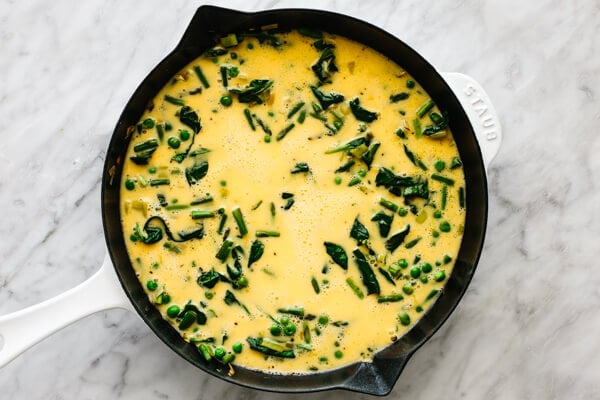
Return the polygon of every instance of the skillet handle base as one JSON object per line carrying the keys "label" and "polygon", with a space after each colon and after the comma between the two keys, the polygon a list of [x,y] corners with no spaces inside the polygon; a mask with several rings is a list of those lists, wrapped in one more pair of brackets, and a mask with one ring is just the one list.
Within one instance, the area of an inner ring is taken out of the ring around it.
{"label": "skillet handle base", "polygon": [[452,89],[463,107],[472,125],[482,152],[483,160],[487,170],[491,162],[497,154],[499,150],[502,138],[502,130],[499,118],[490,98],[479,83],[469,76],[459,73],[451,72],[453,73],[442,73],[443,77]]}
{"label": "skillet handle base", "polygon": [[109,257],[107,255],[99,271],[87,280],[75,287],[55,297],[38,304],[29,307],[0,317],[0,368],[7,364],[30,347],[64,327],[80,319],[99,311],[115,308],[121,308],[133,311],[130,301],[126,296],[117,277]]}

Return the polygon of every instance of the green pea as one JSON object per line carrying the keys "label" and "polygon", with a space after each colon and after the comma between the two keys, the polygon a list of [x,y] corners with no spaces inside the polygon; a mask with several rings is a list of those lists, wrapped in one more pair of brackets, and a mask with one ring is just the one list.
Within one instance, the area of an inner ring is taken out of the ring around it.
{"label": "green pea", "polygon": [[290,317],[284,316],[280,318],[280,321],[282,325],[288,324],[289,322],[289,318]]}
{"label": "green pea", "polygon": [[189,131],[185,130],[181,130],[179,135],[181,140],[184,141],[188,140],[190,138],[190,134]]}
{"label": "green pea", "polygon": [[154,127],[155,123],[153,119],[149,118],[146,118],[142,123],[142,127],[146,129],[150,129]]}
{"label": "green pea", "polygon": [[410,89],[414,88],[416,84],[415,81],[411,80],[407,80],[406,86]]}
{"label": "green pea", "polygon": [[280,336],[282,332],[282,330],[280,326],[278,325],[273,325],[272,327],[271,325],[270,331],[271,335],[276,336]]}
{"label": "green pea", "polygon": [[152,280],[148,280],[146,284],[147,289],[151,291],[155,291],[158,287],[158,285],[156,281]]}
{"label": "green pea", "polygon": [[441,211],[437,210],[433,213],[434,218],[438,219],[442,217],[442,215]]}
{"label": "green pea", "polygon": [[149,173],[151,174],[155,174],[157,172],[157,168],[155,167],[150,167],[148,170]]}
{"label": "green pea", "polygon": [[205,298],[209,300],[213,298],[214,297],[214,293],[209,291],[207,291],[203,294],[205,294]]}
{"label": "green pea", "polygon": [[237,342],[233,344],[232,347],[233,352],[238,354],[242,352],[243,348],[243,344],[241,342]]}
{"label": "green pea", "polygon": [[403,267],[403,269],[408,267],[408,263],[406,259],[400,259],[397,263],[402,269]]}
{"label": "green pea", "polygon": [[419,312],[419,313],[423,311],[423,307],[419,305],[419,307],[418,305],[415,309],[415,311]]}
{"label": "green pea", "polygon": [[128,190],[134,190],[135,186],[135,181],[132,179],[126,179],[125,184],[125,188]]}
{"label": "green pea", "polygon": [[328,324],[329,319],[328,318],[326,315],[321,315],[320,317],[319,315],[318,323],[322,325],[324,325]]}
{"label": "green pea", "polygon": [[406,216],[408,212],[409,211],[405,208],[401,207],[398,211],[398,215],[402,216]]}
{"label": "green pea", "polygon": [[218,359],[223,359],[223,358],[226,354],[226,350],[222,347],[216,347],[214,350],[214,356]]}
{"label": "green pea", "polygon": [[410,276],[415,279],[419,278],[419,277],[421,274],[421,269],[418,267],[413,267],[410,271]]}
{"label": "green pea", "polygon": [[160,305],[163,304],[168,304],[171,300],[171,298],[169,294],[165,292],[163,292],[157,297],[155,302]]}
{"label": "green pea", "polygon": [[445,165],[446,166],[444,161],[439,160],[434,163],[434,168],[439,172],[443,171],[445,169]]}
{"label": "green pea", "polygon": [[286,336],[293,336],[296,332],[296,327],[294,324],[290,323],[289,323],[284,326],[283,331]]}
{"label": "green pea", "polygon": [[180,311],[180,307],[176,305],[173,305],[168,307],[166,312],[168,317],[172,318],[176,318],[179,315]]}
{"label": "green pea", "polygon": [[450,223],[446,221],[444,221],[440,223],[439,227],[440,231],[445,232],[450,232],[451,228]]}
{"label": "green pea", "polygon": [[435,281],[440,282],[445,280],[446,276],[445,272],[443,270],[439,270],[434,273],[434,277]]}
{"label": "green pea", "polygon": [[266,143],[270,143],[271,141],[271,135],[265,135],[264,138],[264,142]]}
{"label": "green pea", "polygon": [[421,267],[422,272],[426,273],[430,273],[432,270],[432,265],[430,263],[426,263],[426,262],[422,264]]}
{"label": "green pea", "polygon": [[414,288],[410,284],[405,284],[402,288],[402,290],[405,294],[409,295],[413,293],[414,292]]}
{"label": "green pea", "polygon": [[343,352],[339,350],[335,351],[334,354],[335,358],[340,359],[343,357]]}
{"label": "green pea", "polygon": [[238,278],[237,283],[236,281],[238,288],[240,288],[247,287],[249,283],[248,278],[245,276],[240,276],[242,277]]}
{"label": "green pea", "polygon": [[336,176],[334,180],[334,182],[336,185],[340,185],[342,182],[342,178],[340,176]]}
{"label": "green pea", "polygon": [[360,168],[362,169],[359,169],[358,174],[359,176],[364,177],[366,176],[367,172],[364,168]]}
{"label": "green pea", "polygon": [[437,238],[441,235],[440,234],[437,230],[433,230],[435,231],[432,231],[432,234],[433,238]]}
{"label": "green pea", "polygon": [[171,123],[167,121],[165,121],[164,125],[164,129],[165,131],[169,131],[173,129],[173,127]]}
{"label": "green pea", "polygon": [[175,137],[169,137],[167,141],[167,143],[171,148],[176,149],[180,147],[180,143],[181,144],[179,139]]}
{"label": "green pea", "polygon": [[[228,68],[228,73],[229,77],[234,78],[238,76],[239,74],[239,70],[237,67],[233,66]],[[236,59],[237,58],[237,54],[232,52],[230,55],[232,59]]]}
{"label": "green pea", "polygon": [[443,263],[446,264],[450,263],[452,261],[452,257],[446,254],[447,255],[444,255],[443,259]]}
{"label": "green pea", "polygon": [[233,101],[231,97],[227,95],[225,95],[220,98],[220,102],[223,106],[227,107],[231,106]]}
{"label": "green pea", "polygon": [[409,315],[405,312],[402,313],[398,315],[398,317],[399,320],[402,325],[406,326],[410,324],[411,320]]}
{"label": "green pea", "polygon": [[138,240],[138,236],[135,234],[131,234],[130,236],[130,240],[133,242],[137,242]]}
{"label": "green pea", "polygon": [[427,283],[428,282],[428,278],[427,275],[424,275],[420,276],[419,280],[423,283]]}

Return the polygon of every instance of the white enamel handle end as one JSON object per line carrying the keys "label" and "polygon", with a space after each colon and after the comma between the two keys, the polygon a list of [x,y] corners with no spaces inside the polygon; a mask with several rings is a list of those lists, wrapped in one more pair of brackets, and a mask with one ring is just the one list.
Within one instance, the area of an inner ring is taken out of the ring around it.
{"label": "white enamel handle end", "polygon": [[75,287],[53,298],[10,314],[0,316],[0,367],[5,365],[30,347],[64,327],[80,319],[99,311],[115,308],[121,308],[133,311],[130,301],[126,296],[117,277],[109,257],[106,255],[102,266],[92,277]]}
{"label": "white enamel handle end", "polygon": [[469,76],[459,73],[443,73],[442,75],[453,90],[459,101],[463,107],[474,129],[482,154],[484,163],[487,169],[499,150],[502,138],[502,130],[498,115],[489,97],[480,84]]}

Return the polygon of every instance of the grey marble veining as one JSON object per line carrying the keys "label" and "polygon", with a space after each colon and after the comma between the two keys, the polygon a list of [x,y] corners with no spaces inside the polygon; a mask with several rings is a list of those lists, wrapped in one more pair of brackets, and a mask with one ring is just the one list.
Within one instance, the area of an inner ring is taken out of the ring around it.
{"label": "grey marble veining", "polygon": [[[600,275],[595,270],[600,259],[600,3],[596,1],[414,1],[366,1],[358,2],[326,1],[229,1],[225,5],[244,10],[303,6],[330,9],[364,19],[393,33],[414,47],[440,70],[464,72],[478,80],[491,96],[504,128],[504,143],[489,172],[490,213],[486,243],[475,277],[461,304],[440,331],[413,356],[389,398],[398,399],[600,399]],[[105,251],[100,212],[100,179],[106,146],[121,109],[141,80],[176,44],[199,3],[150,1],[1,1],[0,6],[0,210],[0,315],[43,301],[84,281],[98,269]],[[0,370],[0,399],[281,399],[289,397],[362,399],[369,396],[344,392],[287,396],[239,388],[206,375],[174,354],[132,313],[117,310],[95,314],[53,335]]]}

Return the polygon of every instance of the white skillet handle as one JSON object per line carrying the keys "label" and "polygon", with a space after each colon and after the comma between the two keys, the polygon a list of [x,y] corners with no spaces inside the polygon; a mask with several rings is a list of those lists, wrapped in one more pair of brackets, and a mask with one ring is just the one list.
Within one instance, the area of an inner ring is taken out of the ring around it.
{"label": "white skillet handle", "polygon": [[75,287],[51,299],[10,314],[0,316],[0,368],[33,345],[64,327],[95,312],[113,308],[133,309],[117,277],[109,257],[106,255],[100,270],[87,280]]}
{"label": "white skillet handle", "polygon": [[489,97],[479,83],[469,76],[459,73],[441,73],[446,81],[453,90],[464,109],[475,131],[476,136],[482,152],[484,164],[487,169],[499,150],[502,138],[502,131],[499,119],[494,107]]}

